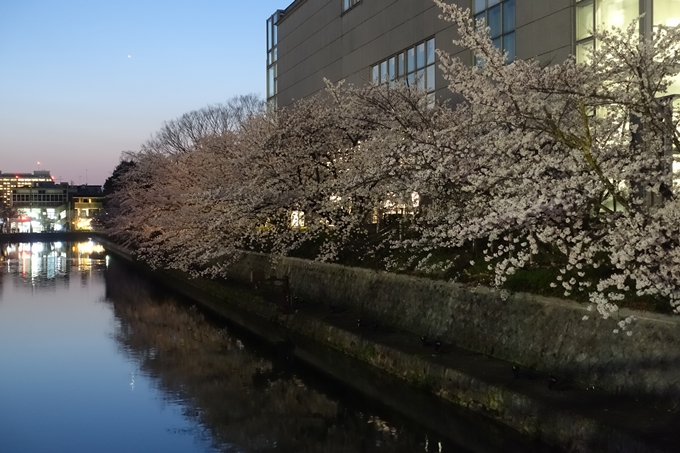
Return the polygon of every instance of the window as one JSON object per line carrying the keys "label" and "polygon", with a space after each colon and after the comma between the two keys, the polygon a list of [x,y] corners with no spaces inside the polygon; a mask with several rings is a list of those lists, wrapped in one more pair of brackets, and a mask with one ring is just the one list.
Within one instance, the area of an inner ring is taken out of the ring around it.
{"label": "window", "polygon": [[625,28],[640,15],[640,0],[577,0],[576,11],[576,53],[577,61],[581,62],[586,61],[588,55],[596,46],[595,40],[592,35],[594,30],[599,27],[610,28],[614,27]]}
{"label": "window", "polygon": [[276,107],[276,96],[278,93],[277,69],[278,51],[278,20],[283,16],[283,11],[279,10],[267,20],[267,101]]}
{"label": "window", "polygon": [[[592,32],[602,27],[607,28],[615,27],[624,29],[641,15],[645,14],[640,28],[644,38],[649,39],[653,30],[657,25],[668,26],[680,26],[680,0],[577,0],[576,7],[576,57],[578,62],[586,62],[589,52],[596,48],[597,44]],[[668,94],[680,94],[680,78],[678,78],[668,90]]]}
{"label": "window", "polygon": [[[667,26],[671,27],[680,25],[680,0],[576,0],[576,57],[578,62],[587,62],[591,52],[598,47],[597,39],[592,35],[594,31],[616,27],[617,28],[624,29],[643,15],[637,24],[637,29],[643,39],[651,39],[653,31],[659,26]],[[672,103],[672,96],[680,94],[680,77],[677,77],[672,83],[665,94]],[[673,162],[672,172],[678,172],[677,162]],[[668,106],[672,109],[678,108],[679,101]],[[677,180],[673,183],[680,185]]]}
{"label": "window", "polygon": [[597,44],[591,34],[600,27],[609,28],[615,27],[624,29],[641,14],[645,15],[641,29],[645,35],[645,38],[650,38],[651,31],[656,25],[673,26],[680,25],[680,0],[577,0],[576,9],[576,55],[578,61],[585,61],[589,50],[593,49]]}
{"label": "window", "polygon": [[495,46],[502,51],[507,53],[507,62],[511,62],[515,60],[516,56],[515,37],[515,0],[475,0],[475,18],[477,22],[482,21],[489,27],[490,36]]}
{"label": "window", "polygon": [[350,9],[359,3],[360,3],[361,0],[342,0],[342,11],[344,12]]}
{"label": "window", "polygon": [[680,0],[655,0],[653,7],[653,19],[655,24],[673,27],[680,25]]}
{"label": "window", "polygon": [[303,228],[305,225],[304,212],[299,210],[295,210],[291,212],[290,222],[290,226],[293,228]]}
{"label": "window", "polygon": [[435,39],[431,38],[388,58],[376,64],[371,67],[371,80],[375,83],[389,83],[394,86],[397,83],[404,83],[410,86],[416,86],[425,90],[432,101],[434,100],[435,82]]}

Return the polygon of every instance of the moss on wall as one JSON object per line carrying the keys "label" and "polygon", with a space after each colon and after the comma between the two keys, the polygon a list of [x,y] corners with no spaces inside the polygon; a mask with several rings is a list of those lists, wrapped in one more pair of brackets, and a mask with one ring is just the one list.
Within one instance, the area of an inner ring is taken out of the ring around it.
{"label": "moss on wall", "polygon": [[[367,318],[379,319],[384,323],[484,354],[513,362],[525,367],[557,374],[564,378],[616,392],[671,397],[680,401],[680,321],[679,317],[639,312],[631,336],[613,333],[618,319],[601,320],[576,302],[518,293],[504,300],[500,294],[487,288],[470,288],[456,284],[402,275],[291,258],[275,258],[260,254],[247,254],[232,267],[230,277],[238,281],[249,281],[251,270],[261,270],[265,275],[288,276],[295,295],[301,299],[321,302],[347,308]],[[622,310],[622,318],[633,312]]]}

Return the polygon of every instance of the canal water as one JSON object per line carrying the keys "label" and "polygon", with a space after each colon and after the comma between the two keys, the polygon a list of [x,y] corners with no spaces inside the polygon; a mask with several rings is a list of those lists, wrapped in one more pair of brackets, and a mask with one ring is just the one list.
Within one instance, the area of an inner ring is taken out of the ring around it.
{"label": "canal water", "polygon": [[[0,453],[85,452],[462,452],[471,450],[329,379],[292,362],[287,354],[273,350],[224,323],[208,318],[189,302],[154,285],[92,242],[2,244],[0,283]],[[492,451],[506,451],[501,440]],[[469,433],[470,437],[485,435]]]}

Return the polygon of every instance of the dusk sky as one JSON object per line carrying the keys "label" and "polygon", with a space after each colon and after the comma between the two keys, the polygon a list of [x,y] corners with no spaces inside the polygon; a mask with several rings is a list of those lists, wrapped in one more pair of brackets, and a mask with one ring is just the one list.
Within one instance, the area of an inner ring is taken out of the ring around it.
{"label": "dusk sky", "polygon": [[291,0],[212,0],[172,1],[142,0],[94,1],[0,0],[0,171],[5,172],[29,172],[48,169],[57,180],[77,183],[102,184],[117,164],[123,150],[136,150],[167,121],[212,103],[223,102],[236,95],[252,93],[265,96],[265,21],[275,10],[287,7]]}

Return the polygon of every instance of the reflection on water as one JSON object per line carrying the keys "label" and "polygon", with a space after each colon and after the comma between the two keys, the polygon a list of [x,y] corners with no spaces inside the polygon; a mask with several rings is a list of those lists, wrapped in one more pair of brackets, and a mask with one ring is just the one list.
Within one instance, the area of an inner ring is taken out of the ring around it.
{"label": "reflection on water", "polygon": [[2,244],[0,283],[0,452],[217,452],[462,452],[466,450],[363,398],[292,363],[290,348],[285,343],[270,351],[214,322],[205,319],[201,312],[157,287],[116,259],[107,256],[99,245],[90,241],[82,243]]}
{"label": "reflection on water", "polygon": [[45,283],[54,282],[69,275],[72,271],[85,272],[95,270],[106,263],[105,252],[102,246],[92,241],[71,244],[59,242],[45,243],[23,243],[3,244],[0,258],[8,274],[19,275],[26,281],[43,289],[47,288]]}
{"label": "reflection on water", "polygon": [[196,434],[196,424],[184,415],[184,405],[170,400],[158,389],[154,379],[140,373],[137,362],[124,353],[115,339],[117,322],[110,304],[106,302],[106,270],[109,262],[100,246],[89,241],[77,244],[60,243],[0,244],[0,414],[0,452],[23,453],[46,452],[207,452],[214,451],[209,440]]}
{"label": "reflection on water", "polygon": [[119,265],[112,265],[106,276],[113,284],[107,285],[109,299],[119,323],[114,337],[139,364],[140,372],[155,379],[158,386],[169,399],[183,402],[186,416],[208,431],[217,449],[228,451],[345,452],[389,452],[442,451],[444,444],[430,434],[399,421],[389,421],[382,415],[346,403],[317,388],[291,366],[291,357],[284,343],[273,356],[265,356],[225,329],[206,321],[199,311],[180,304],[166,296],[153,295],[148,285],[131,277]]}

